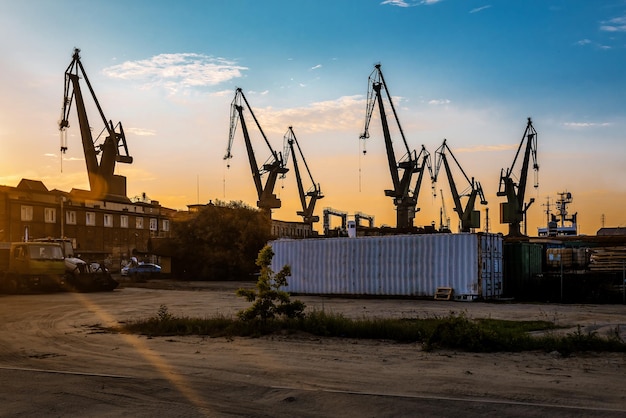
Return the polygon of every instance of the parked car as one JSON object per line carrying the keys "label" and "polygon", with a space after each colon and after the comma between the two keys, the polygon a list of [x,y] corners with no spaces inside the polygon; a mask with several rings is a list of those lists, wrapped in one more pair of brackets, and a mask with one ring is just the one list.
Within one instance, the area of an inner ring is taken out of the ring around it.
{"label": "parked car", "polygon": [[133,266],[129,266],[122,268],[121,273],[123,275],[131,277],[150,277],[161,273],[161,266],[151,263],[143,263]]}

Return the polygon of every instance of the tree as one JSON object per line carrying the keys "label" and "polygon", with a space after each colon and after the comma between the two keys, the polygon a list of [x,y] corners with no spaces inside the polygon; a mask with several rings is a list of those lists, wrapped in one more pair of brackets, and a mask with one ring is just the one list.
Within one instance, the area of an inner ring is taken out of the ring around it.
{"label": "tree", "polygon": [[239,317],[244,320],[250,320],[258,318],[264,321],[269,319],[273,319],[278,316],[284,316],[291,318],[302,317],[305,308],[305,304],[298,300],[291,301],[289,293],[280,289],[287,286],[287,277],[291,275],[290,266],[286,265],[275,275],[270,266],[274,253],[270,245],[266,245],[259,253],[256,264],[261,269],[259,278],[256,285],[256,290],[239,288],[236,292],[237,296],[244,297],[250,302],[253,302],[252,306],[238,313]]}
{"label": "tree", "polygon": [[174,220],[172,224],[172,237],[176,246],[177,274],[197,280],[236,280],[247,279],[256,271],[255,260],[257,254],[271,238],[271,220],[264,212],[250,207],[241,202],[225,203],[218,201],[202,207],[197,213],[184,219]]}

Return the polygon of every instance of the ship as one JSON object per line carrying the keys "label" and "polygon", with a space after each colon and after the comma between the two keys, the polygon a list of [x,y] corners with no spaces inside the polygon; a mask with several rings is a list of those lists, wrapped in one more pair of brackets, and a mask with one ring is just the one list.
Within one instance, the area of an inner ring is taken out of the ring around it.
{"label": "ship", "polygon": [[577,212],[568,217],[567,205],[571,204],[573,200],[571,192],[562,192],[558,193],[559,198],[554,204],[557,214],[551,212],[552,205],[548,197],[546,205],[547,225],[544,227],[538,227],[538,236],[543,237],[568,236],[574,236],[578,235],[577,218]]}

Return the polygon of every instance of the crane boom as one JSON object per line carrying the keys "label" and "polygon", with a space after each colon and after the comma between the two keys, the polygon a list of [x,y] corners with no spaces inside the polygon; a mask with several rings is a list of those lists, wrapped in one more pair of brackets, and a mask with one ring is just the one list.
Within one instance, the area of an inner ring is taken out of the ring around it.
{"label": "crane boom", "polygon": [[[282,155],[278,152],[274,151],[269,142],[241,89],[237,88],[231,106],[231,113],[229,139],[225,160],[229,160],[233,157],[231,151],[238,121],[241,125],[253,179],[258,197],[257,206],[261,209],[271,212],[271,209],[281,207],[281,202],[273,192],[278,175],[288,172],[288,170],[283,162]],[[244,115],[244,104],[250,113],[266,144],[270,151],[270,155],[266,161],[262,166],[258,167]],[[266,173],[268,174],[265,185],[262,184],[262,175]]]}
{"label": "crane boom", "polygon": [[[524,221],[527,210],[531,206],[535,199],[531,198],[528,203],[524,203],[531,155],[533,162],[533,169],[535,173],[535,179],[534,188],[538,187],[537,175],[539,168],[537,161],[537,133],[533,125],[530,116],[527,120],[527,125],[510,168],[501,170],[499,189],[496,196],[505,196],[508,202],[502,202],[500,206],[500,219],[501,223],[509,224],[509,236],[522,236],[520,228],[520,224]],[[516,183],[512,176],[517,159],[526,140],[526,146],[524,149],[523,160],[518,182]]]}
{"label": "crane boom", "polygon": [[[436,160],[434,172],[433,181],[436,182],[440,168],[443,164],[455,206],[454,210],[458,215],[461,222],[461,232],[469,232],[474,228],[480,228],[480,212],[474,209],[476,198],[480,196],[480,203],[484,205],[487,204],[481,184],[473,178],[469,178],[454,155],[444,139],[443,144],[436,150]],[[463,175],[469,186],[469,192],[466,194],[459,194],[446,153],[450,155]],[[464,196],[469,197],[464,208],[461,198]]]}
{"label": "crane boom", "polygon": [[[376,64],[374,69],[368,78],[368,89],[364,130],[359,139],[365,140],[369,138],[369,126],[376,103],[379,109],[385,143],[388,164],[392,180],[393,189],[385,191],[385,195],[392,198],[397,211],[397,227],[402,229],[412,227],[415,214],[417,201],[411,194],[410,190],[412,175],[418,171],[418,164],[415,151],[410,151],[390,94],[383,75],[380,64]],[[384,104],[383,89],[391,108],[406,152],[400,160],[396,161],[394,149]]]}
{"label": "crane boom", "polygon": [[[91,192],[101,196],[109,196],[126,197],[126,181],[125,177],[114,175],[116,162],[131,164],[133,159],[128,153],[128,148],[123,128],[121,122],[114,126],[113,122],[107,120],[97,98],[80,59],[80,49],[75,48],[70,65],[66,68],[65,75],[64,97],[61,121],[59,123],[59,129],[61,133],[61,150],[64,154],[68,150],[66,138],[72,102],[75,102],[81,134],[83,148],[89,179]],[[104,127],[96,140],[93,139],[80,83],[81,75],[85,82],[97,108]],[[101,144],[96,145],[105,130],[107,135]],[[121,148],[124,153],[119,153]]]}
{"label": "crane boom", "polygon": [[426,149],[423,144],[420,153],[416,159],[417,162],[421,161],[421,165],[418,166],[418,178],[412,195],[415,202],[415,212],[418,212],[421,208],[417,207],[421,186],[425,171],[425,169],[428,169],[432,180],[433,176],[433,171],[430,154]]}
{"label": "crane boom", "polygon": [[[319,216],[314,216],[314,211],[317,200],[324,198],[319,184],[315,183],[313,177],[292,127],[290,126],[287,132],[284,136],[285,147],[284,156],[286,166],[290,153],[292,156],[293,164],[296,177],[300,200],[301,201],[302,211],[298,211],[296,215],[303,216],[303,223],[311,224],[315,222],[319,222]],[[295,151],[296,147],[307,172],[310,180],[312,184],[311,188],[305,192],[298,164],[298,158]],[[310,200],[307,202],[307,197]]]}

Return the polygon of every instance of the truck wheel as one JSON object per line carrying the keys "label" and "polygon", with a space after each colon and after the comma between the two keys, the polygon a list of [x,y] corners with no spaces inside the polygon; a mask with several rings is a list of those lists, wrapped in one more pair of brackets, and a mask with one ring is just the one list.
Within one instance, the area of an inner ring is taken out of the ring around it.
{"label": "truck wheel", "polygon": [[17,278],[13,277],[8,277],[5,282],[6,290],[9,293],[14,294],[18,293],[19,288]]}

